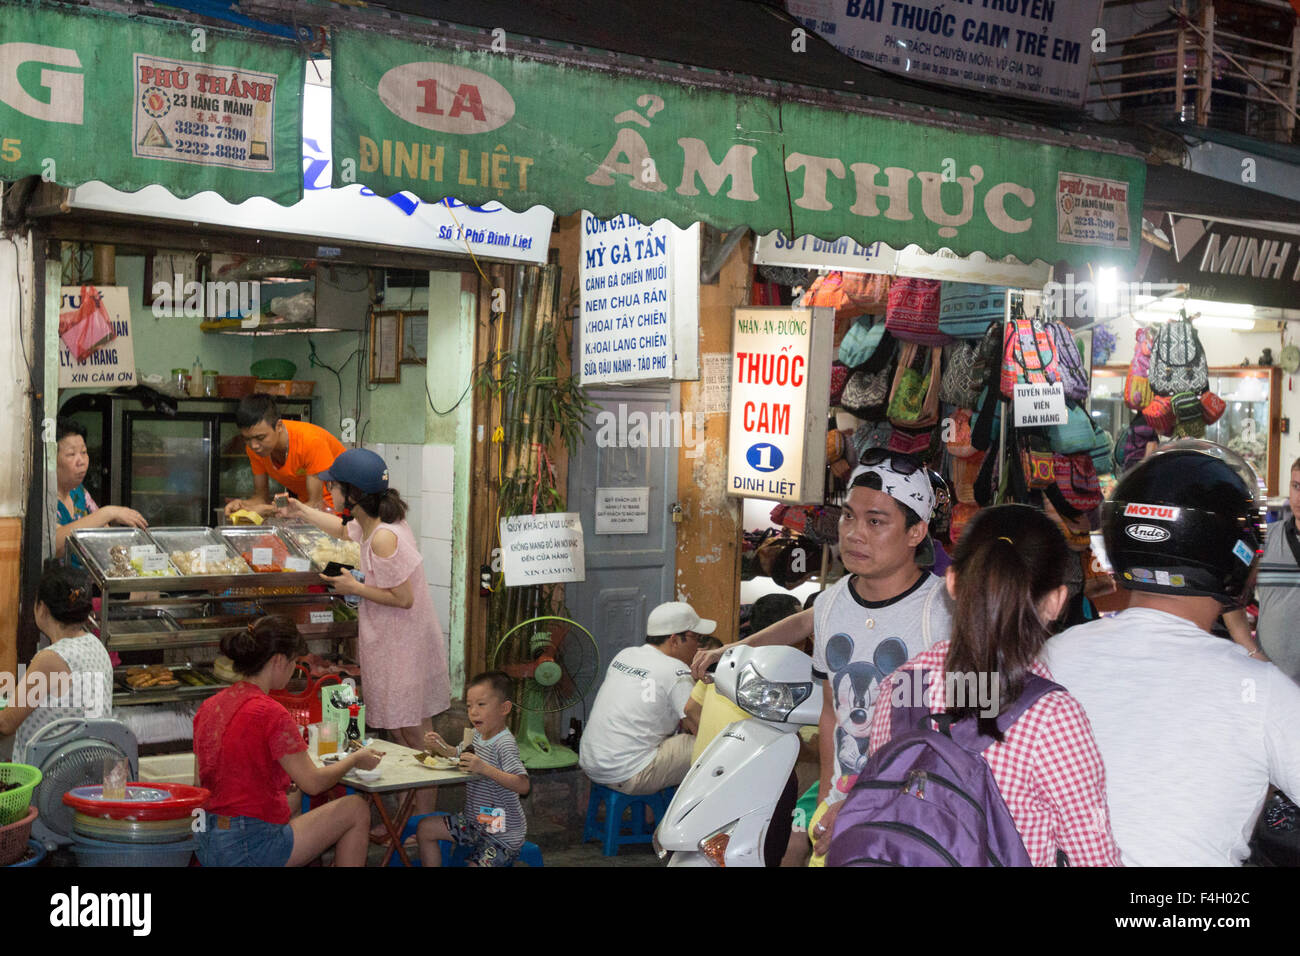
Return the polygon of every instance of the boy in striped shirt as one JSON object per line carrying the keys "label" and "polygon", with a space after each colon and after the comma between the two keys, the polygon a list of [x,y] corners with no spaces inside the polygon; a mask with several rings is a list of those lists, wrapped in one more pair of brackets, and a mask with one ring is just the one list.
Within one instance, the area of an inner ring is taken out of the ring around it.
{"label": "boy in striped shirt", "polygon": [[526,823],[520,799],[530,791],[529,775],[520,758],[515,739],[505,725],[512,708],[512,682],[504,672],[494,671],[476,675],[468,686],[466,696],[469,719],[475,730],[471,744],[452,747],[433,731],[425,735],[426,748],[445,757],[459,756],[460,769],[475,775],[468,784],[464,812],[445,816],[429,816],[420,822],[416,835],[421,859],[424,866],[441,866],[440,839],[468,846],[467,865],[485,867],[510,866],[517,858],[526,836]]}

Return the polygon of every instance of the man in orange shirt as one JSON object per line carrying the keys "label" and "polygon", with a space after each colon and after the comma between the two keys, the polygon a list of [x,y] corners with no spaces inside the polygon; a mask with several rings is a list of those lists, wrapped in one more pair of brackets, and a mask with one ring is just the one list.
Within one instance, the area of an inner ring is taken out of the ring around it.
{"label": "man in orange shirt", "polygon": [[244,440],[254,478],[254,494],[250,499],[231,499],[224,508],[227,515],[241,509],[251,510],[264,516],[276,513],[269,487],[269,479],[274,478],[299,500],[316,509],[332,509],[334,504],[327,488],[316,476],[327,471],[335,459],[346,450],[340,441],[324,429],[307,422],[282,419],[278,404],[270,396],[255,394],[242,399],[236,411],[236,423]]}

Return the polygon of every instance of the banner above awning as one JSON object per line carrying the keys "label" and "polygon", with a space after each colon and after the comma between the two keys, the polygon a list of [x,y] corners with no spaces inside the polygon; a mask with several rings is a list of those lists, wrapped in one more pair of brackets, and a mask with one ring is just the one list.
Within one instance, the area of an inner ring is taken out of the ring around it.
{"label": "banner above awning", "polygon": [[97,179],[126,192],[158,183],[180,198],[210,190],[235,203],[258,195],[285,204],[302,198],[301,110],[304,58],[295,45],[242,38],[217,29],[102,14],[6,5],[0,18],[0,179],[13,180],[34,174],[67,187]]}
{"label": "banner above awning", "polygon": [[[1138,251],[1145,167],[1138,158],[962,130],[956,118],[919,113],[914,122],[489,53],[442,49],[372,33],[336,32],[333,45],[334,185],[361,182],[382,195],[407,190],[429,201],[452,195],[472,205],[493,199],[517,211],[541,203],[561,215],[583,208],[604,219],[624,212],[648,224],[664,218],[681,227],[699,221],[725,229],[745,224],[761,234],[779,229],[787,235],[874,242],[967,254],[1132,266]],[[845,110],[866,105],[866,100],[845,98]]]}

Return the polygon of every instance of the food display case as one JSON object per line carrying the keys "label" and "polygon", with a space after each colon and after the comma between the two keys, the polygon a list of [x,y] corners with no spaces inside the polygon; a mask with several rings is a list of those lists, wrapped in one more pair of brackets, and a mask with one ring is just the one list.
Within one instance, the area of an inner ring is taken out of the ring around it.
{"label": "food display case", "polygon": [[282,530],[311,561],[315,569],[322,570],[331,562],[360,569],[360,544],[349,539],[337,539],[327,534],[311,524],[303,522],[283,525]]}
{"label": "food display case", "polygon": [[[1222,398],[1227,407],[1221,419],[1206,428],[1205,438],[1223,445],[1240,454],[1250,463],[1266,486],[1268,496],[1279,495],[1279,477],[1281,397],[1281,368],[1265,366],[1212,367],[1208,370],[1210,391]],[[1118,437],[1130,423],[1134,413],[1123,403],[1123,388],[1128,366],[1107,366],[1093,370],[1090,411],[1094,421],[1113,438]]]}
{"label": "food display case", "polygon": [[[244,628],[263,615],[278,614],[293,618],[305,640],[330,645],[322,649],[339,658],[344,644],[357,636],[356,615],[341,596],[324,590],[317,570],[283,530],[272,527],[225,527],[216,530],[194,527],[135,529],[110,528],[77,530],[68,536],[68,548],[82,561],[100,593],[101,606],[96,618],[104,645],[116,652],[167,651],[184,658],[186,650],[217,646],[223,637]],[[227,684],[214,675],[210,662],[176,661],[168,664],[134,665],[117,669],[114,706],[175,702],[205,697]],[[253,558],[252,564],[281,570],[255,571],[243,553]],[[155,566],[165,566],[166,571],[152,575]]]}

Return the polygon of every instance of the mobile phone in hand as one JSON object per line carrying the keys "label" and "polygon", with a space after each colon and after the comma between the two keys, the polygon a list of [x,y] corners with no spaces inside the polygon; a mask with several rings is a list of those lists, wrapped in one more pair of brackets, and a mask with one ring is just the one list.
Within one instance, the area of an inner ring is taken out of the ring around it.
{"label": "mobile phone in hand", "polygon": [[341,563],[337,561],[329,561],[323,572],[324,575],[332,577],[340,575],[347,571],[353,570],[354,566]]}

